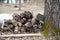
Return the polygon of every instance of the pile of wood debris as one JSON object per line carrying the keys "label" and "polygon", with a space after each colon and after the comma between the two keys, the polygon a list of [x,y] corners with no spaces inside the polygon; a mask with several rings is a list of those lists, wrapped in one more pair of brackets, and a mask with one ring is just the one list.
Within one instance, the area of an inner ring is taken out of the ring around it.
{"label": "pile of wood debris", "polygon": [[7,34],[7,32],[10,33],[15,34],[20,33],[18,34],[23,33],[35,33],[40,32],[41,27],[42,29],[44,19],[43,15],[39,14],[35,17],[37,18],[34,18],[32,14],[34,14],[29,11],[24,11],[24,12],[19,14],[15,13],[12,15],[13,19],[14,20],[4,20],[4,21],[3,25],[1,22],[0,25],[0,34]]}

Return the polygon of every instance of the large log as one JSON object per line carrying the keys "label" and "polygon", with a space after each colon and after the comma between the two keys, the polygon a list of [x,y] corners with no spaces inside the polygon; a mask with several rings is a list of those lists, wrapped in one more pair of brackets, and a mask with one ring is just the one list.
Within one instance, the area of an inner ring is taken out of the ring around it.
{"label": "large log", "polygon": [[34,36],[43,36],[40,34],[11,34],[9,35],[0,35],[0,37],[24,37],[27,36],[25,37]]}

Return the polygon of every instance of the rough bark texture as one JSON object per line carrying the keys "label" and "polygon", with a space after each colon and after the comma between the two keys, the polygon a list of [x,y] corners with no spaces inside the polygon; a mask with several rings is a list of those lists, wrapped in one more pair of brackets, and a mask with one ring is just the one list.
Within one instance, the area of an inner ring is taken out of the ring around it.
{"label": "rough bark texture", "polygon": [[7,0],[7,5],[9,2],[9,0]]}
{"label": "rough bark texture", "polygon": [[13,4],[13,1],[11,0],[11,4]]}
{"label": "rough bark texture", "polygon": [[59,0],[45,0],[45,14],[44,12],[46,19],[47,20],[51,20],[57,27],[58,28],[60,29],[60,17],[59,19],[60,15],[60,11],[59,13],[60,9],[60,5],[58,4],[60,4]]}
{"label": "rough bark texture", "polygon": [[19,0],[19,10],[21,10],[21,0]]}

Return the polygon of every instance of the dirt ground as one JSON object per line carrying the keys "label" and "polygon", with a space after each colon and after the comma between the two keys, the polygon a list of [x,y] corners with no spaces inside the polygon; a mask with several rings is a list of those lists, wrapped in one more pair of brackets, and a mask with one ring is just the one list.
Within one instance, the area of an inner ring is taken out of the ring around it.
{"label": "dirt ground", "polygon": [[16,5],[7,4],[0,4],[0,14],[3,13],[19,13],[25,11],[30,11],[34,13],[33,15],[37,15],[35,14],[39,13],[43,15],[44,15],[44,4],[39,5],[41,6],[27,4],[23,4],[22,3],[21,8],[20,12],[18,6],[19,7],[17,4],[18,7],[17,8],[13,7]]}
{"label": "dirt ground", "polygon": [[46,40],[44,37],[36,36],[35,37],[33,36],[29,37],[15,37],[5,38],[1,38],[1,40],[5,40],[3,39],[8,40]]}

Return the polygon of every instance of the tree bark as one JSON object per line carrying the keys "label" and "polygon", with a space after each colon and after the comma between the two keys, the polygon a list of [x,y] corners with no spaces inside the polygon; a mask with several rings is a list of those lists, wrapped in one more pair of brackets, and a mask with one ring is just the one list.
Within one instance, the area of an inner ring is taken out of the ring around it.
{"label": "tree bark", "polygon": [[2,0],[1,0],[1,4],[2,2]]}
{"label": "tree bark", "polygon": [[9,0],[7,0],[7,4],[9,4]]}
{"label": "tree bark", "polygon": [[21,10],[21,0],[19,0],[19,10]]}
{"label": "tree bark", "polygon": [[45,0],[45,10],[44,15],[45,13],[46,20],[51,20],[53,23],[58,24],[58,13],[59,15],[58,10],[58,0]]}
{"label": "tree bark", "polygon": [[13,4],[12,0],[11,0],[11,4]]}
{"label": "tree bark", "polygon": [[15,0],[15,1],[17,5],[17,1],[19,0]]}

